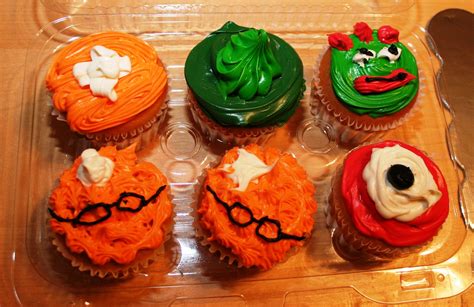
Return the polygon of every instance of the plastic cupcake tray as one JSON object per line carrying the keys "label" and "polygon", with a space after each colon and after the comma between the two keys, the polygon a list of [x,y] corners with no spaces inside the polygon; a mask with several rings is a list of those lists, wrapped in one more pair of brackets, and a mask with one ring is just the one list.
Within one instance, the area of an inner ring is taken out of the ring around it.
{"label": "plastic cupcake tray", "polygon": [[[452,135],[447,131],[452,117],[438,98],[435,77],[441,67],[439,57],[428,48],[430,41],[425,30],[416,24],[417,9],[411,1],[388,2],[382,6],[376,1],[359,1],[345,5],[304,6],[298,3],[290,6],[204,6],[191,2],[181,5],[157,5],[145,0],[134,1],[135,7],[126,6],[129,1],[115,1],[116,6],[98,5],[99,1],[43,1],[47,6],[68,16],[49,23],[38,33],[27,54],[19,152],[19,161],[15,183],[15,203],[10,207],[12,220],[11,269],[7,274],[11,280],[11,290],[22,305],[99,304],[185,304],[189,303],[241,305],[261,303],[263,297],[268,304],[315,304],[328,295],[357,303],[359,294],[377,302],[402,302],[453,296],[463,291],[472,283],[471,264],[472,237],[462,200],[462,174],[451,148]],[[169,112],[155,141],[139,153],[139,158],[155,163],[169,178],[174,198],[176,214],[172,239],[168,241],[161,259],[132,278],[117,280],[93,278],[74,269],[52,246],[47,227],[47,200],[60,175],[84,149],[84,144],[62,123],[50,115],[49,95],[44,85],[45,75],[54,54],[64,46],[79,37],[105,30],[130,32],[153,45],[167,66],[171,82]],[[243,269],[228,265],[199,244],[194,236],[192,204],[195,199],[195,186],[208,165],[220,158],[228,147],[225,143],[208,143],[193,123],[186,100],[187,89],[183,68],[188,52],[210,32],[218,28],[227,20],[268,30],[288,41],[297,50],[303,61],[307,88],[300,110],[265,144],[293,154],[304,167],[317,188],[316,198],[319,204],[314,231],[307,245],[286,261],[267,271]],[[387,23],[400,30],[400,39],[412,50],[427,78],[423,80],[422,109],[401,127],[385,135],[384,139],[397,139],[412,144],[428,153],[443,172],[448,184],[451,204],[449,217],[438,235],[429,246],[420,253],[390,262],[353,263],[342,258],[334,251],[330,232],[326,227],[324,211],[333,172],[347,150],[334,144],[331,127],[313,119],[309,111],[310,82],[318,55],[327,45],[327,33],[351,30],[354,23],[361,19],[375,28]]]}

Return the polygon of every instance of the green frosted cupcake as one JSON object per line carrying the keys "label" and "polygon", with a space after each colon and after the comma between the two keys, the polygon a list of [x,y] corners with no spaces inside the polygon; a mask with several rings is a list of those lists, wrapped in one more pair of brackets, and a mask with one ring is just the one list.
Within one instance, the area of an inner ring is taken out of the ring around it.
{"label": "green frosted cupcake", "polygon": [[272,135],[276,128],[286,123],[296,110],[305,89],[305,81],[303,77],[303,63],[293,48],[282,39],[263,30],[239,26],[232,22],[227,22],[223,27],[212,33],[191,50],[185,65],[185,76],[189,88],[188,99],[194,119],[210,139],[241,144],[253,142],[262,142]]}

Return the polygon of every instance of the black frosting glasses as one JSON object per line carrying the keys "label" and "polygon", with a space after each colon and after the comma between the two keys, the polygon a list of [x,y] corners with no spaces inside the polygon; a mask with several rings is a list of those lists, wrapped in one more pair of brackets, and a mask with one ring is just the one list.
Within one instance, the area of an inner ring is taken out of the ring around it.
{"label": "black frosting glasses", "polygon": [[[225,208],[229,219],[232,223],[240,227],[246,227],[252,224],[252,223],[256,223],[257,225],[255,232],[258,237],[268,242],[277,242],[284,239],[287,239],[299,241],[306,239],[306,236],[299,236],[287,234],[282,232],[280,223],[278,220],[272,219],[267,216],[265,216],[259,219],[255,218],[250,208],[239,202],[235,202],[231,205],[230,205],[218,197],[217,193],[209,186],[207,184],[206,188],[213,196],[215,200]],[[263,231],[264,226],[272,228],[276,228],[276,236],[272,237],[267,236]],[[238,221],[235,216],[239,215],[240,219]]]}
{"label": "black frosting glasses", "polygon": [[[140,211],[144,207],[157,199],[161,193],[166,187],[164,184],[163,186],[159,187],[155,193],[147,199],[142,195],[132,192],[123,192],[116,201],[110,204],[102,203],[91,204],[81,210],[77,216],[73,218],[63,218],[58,215],[50,208],[47,209],[52,217],[60,222],[72,223],[74,225],[81,225],[90,226],[95,225],[104,221],[111,217],[112,213],[111,209],[115,207],[120,211],[125,211],[135,213]],[[138,200],[139,204],[133,207],[127,205],[133,200]]]}

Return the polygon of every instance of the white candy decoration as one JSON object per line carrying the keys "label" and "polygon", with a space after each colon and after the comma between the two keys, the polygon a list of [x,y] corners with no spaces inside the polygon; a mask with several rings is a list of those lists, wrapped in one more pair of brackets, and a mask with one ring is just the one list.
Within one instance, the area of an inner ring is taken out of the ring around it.
{"label": "white candy decoration", "polygon": [[360,66],[363,67],[365,67],[365,61],[367,61],[370,59],[375,58],[375,56],[376,52],[372,50],[366,50],[371,53],[373,54],[371,55],[370,55],[363,53],[359,50],[354,56],[352,60]]}
{"label": "white candy decoration", "polygon": [[75,64],[73,68],[73,74],[80,85],[82,87],[89,85],[93,95],[107,97],[112,101],[116,101],[118,98],[114,88],[118,81],[118,79],[127,75],[131,72],[131,62],[128,56],[120,57],[117,52],[102,46],[94,46],[91,50],[91,62],[83,62]]}

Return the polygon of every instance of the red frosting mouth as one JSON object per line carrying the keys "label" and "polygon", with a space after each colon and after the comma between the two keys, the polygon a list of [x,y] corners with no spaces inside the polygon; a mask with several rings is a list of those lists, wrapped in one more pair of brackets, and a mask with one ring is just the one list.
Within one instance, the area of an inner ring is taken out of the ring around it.
{"label": "red frosting mouth", "polygon": [[404,69],[400,68],[392,71],[393,72],[386,76],[369,76],[365,75],[359,77],[354,80],[354,87],[360,94],[381,93],[385,92],[404,86],[412,80],[416,78],[413,74],[411,74]]}

